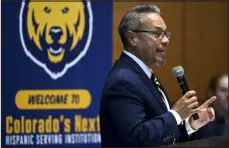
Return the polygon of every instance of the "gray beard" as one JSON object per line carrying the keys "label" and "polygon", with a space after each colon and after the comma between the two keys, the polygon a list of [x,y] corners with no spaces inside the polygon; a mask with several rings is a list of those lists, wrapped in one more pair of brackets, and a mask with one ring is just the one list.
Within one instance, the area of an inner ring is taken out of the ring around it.
{"label": "gray beard", "polygon": [[166,65],[166,61],[164,60],[159,60],[155,59],[154,62],[154,64],[158,67],[162,67]]}

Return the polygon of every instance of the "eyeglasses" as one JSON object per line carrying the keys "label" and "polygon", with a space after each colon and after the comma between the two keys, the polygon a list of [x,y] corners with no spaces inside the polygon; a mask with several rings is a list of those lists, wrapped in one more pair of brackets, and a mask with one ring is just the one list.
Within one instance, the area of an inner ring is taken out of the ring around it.
{"label": "eyeglasses", "polygon": [[131,32],[142,32],[151,33],[156,36],[157,39],[163,39],[164,35],[165,36],[168,38],[166,39],[170,39],[170,35],[171,33],[166,31],[160,30],[154,30],[150,31],[146,30],[134,30]]}

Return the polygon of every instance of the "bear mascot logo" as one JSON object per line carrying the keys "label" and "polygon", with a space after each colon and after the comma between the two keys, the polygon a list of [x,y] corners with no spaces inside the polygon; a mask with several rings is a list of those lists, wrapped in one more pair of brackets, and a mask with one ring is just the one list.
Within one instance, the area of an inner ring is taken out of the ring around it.
{"label": "bear mascot logo", "polygon": [[45,70],[49,74],[52,79],[57,79],[63,76],[67,72],[68,68],[73,66],[83,58],[86,54],[89,48],[90,43],[92,38],[93,22],[93,18],[91,6],[91,3],[86,1],[77,1],[73,2],[60,0],[62,1],[49,2],[42,0],[38,1],[22,2],[19,19],[20,23],[20,37],[23,48],[27,56],[34,62]]}

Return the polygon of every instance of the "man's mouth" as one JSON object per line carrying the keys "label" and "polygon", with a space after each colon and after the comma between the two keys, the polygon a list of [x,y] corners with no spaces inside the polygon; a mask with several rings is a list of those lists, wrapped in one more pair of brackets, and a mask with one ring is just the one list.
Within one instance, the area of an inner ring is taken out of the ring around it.
{"label": "man's mouth", "polygon": [[157,48],[156,51],[159,52],[165,52],[165,49]]}
{"label": "man's mouth", "polygon": [[166,49],[162,48],[157,48],[156,51],[158,54],[158,56],[164,59],[165,59],[166,55]]}

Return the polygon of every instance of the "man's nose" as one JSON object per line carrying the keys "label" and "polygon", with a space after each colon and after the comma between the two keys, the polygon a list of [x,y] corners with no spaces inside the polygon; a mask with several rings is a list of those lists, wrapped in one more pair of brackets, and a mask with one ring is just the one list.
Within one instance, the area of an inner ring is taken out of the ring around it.
{"label": "man's nose", "polygon": [[169,39],[164,35],[161,41],[161,44],[166,47],[167,47],[169,43]]}

